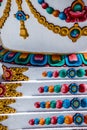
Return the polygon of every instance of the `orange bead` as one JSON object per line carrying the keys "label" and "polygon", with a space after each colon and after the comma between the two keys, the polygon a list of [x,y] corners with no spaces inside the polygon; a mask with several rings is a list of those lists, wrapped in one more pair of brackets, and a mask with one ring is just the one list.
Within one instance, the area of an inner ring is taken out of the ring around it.
{"label": "orange bead", "polygon": [[53,16],[58,17],[59,13],[59,12],[60,11],[56,10],[54,11],[53,12]]}
{"label": "orange bead", "polygon": [[84,121],[87,125],[87,115],[85,115],[84,117]]}
{"label": "orange bead", "polygon": [[48,108],[50,108],[50,102],[49,101],[47,102],[46,103],[45,107]]}
{"label": "orange bead", "polygon": [[45,122],[44,118],[41,118],[39,122],[40,125],[44,125],[45,123]]}
{"label": "orange bead", "polygon": [[65,115],[65,121],[64,119],[65,124],[72,124],[73,122],[73,117],[71,115],[67,115],[66,117]]}
{"label": "orange bead", "polygon": [[42,76],[45,77],[47,76],[47,72],[46,71],[42,73]]}
{"label": "orange bead", "polygon": [[49,89],[48,89],[50,93],[54,92],[54,87],[53,86],[49,86]]}

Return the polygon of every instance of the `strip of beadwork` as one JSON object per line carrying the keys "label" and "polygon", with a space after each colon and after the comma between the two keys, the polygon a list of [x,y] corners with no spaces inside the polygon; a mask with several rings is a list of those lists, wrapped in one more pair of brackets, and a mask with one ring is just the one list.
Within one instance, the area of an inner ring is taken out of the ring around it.
{"label": "strip of beadwork", "polygon": [[87,93],[87,81],[85,80],[77,80],[59,81],[55,80],[45,81],[47,80],[43,81],[32,81],[32,80],[28,82],[19,82],[21,83],[13,82],[9,82],[11,83],[6,82],[2,82],[0,85],[0,95],[1,99],[3,97],[14,97],[29,96],[33,96],[31,95],[36,96],[61,96],[59,95],[63,96],[66,95],[64,96],[71,95],[82,95],[80,94],[86,95]]}
{"label": "strip of beadwork", "polygon": [[45,112],[33,113],[25,113],[15,114],[7,115],[8,117],[9,118],[3,121],[5,122],[1,121],[2,124],[3,122],[3,125],[8,126],[8,129],[12,129],[11,130],[23,128],[24,129],[39,128],[61,128],[59,127],[64,128],[62,127],[67,128],[75,129],[74,128],[74,127],[79,128],[80,128],[80,129],[84,127],[85,128],[87,128],[87,112],[85,111],[86,112],[81,111],[77,112],[79,111],[71,112],[69,111],[67,115],[67,112],[51,112],[43,113]]}

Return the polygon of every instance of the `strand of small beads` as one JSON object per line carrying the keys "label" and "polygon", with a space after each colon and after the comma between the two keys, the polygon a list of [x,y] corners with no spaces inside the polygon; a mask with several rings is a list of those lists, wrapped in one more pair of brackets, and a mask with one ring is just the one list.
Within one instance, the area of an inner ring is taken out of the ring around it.
{"label": "strand of small beads", "polygon": [[2,4],[3,0],[0,0],[0,7]]}
{"label": "strand of small beads", "polygon": [[41,8],[45,9],[48,14],[52,14],[54,17],[58,17],[62,20],[66,20],[66,15],[63,10],[61,13],[59,10],[55,10],[53,7],[49,6],[50,5],[46,2],[44,1],[46,0],[38,0],[38,3],[43,7]]}

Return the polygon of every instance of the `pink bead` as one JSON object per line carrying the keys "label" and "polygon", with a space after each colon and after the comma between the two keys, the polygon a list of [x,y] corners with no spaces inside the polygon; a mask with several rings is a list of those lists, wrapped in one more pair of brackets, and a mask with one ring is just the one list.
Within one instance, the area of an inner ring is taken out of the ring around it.
{"label": "pink bead", "polygon": [[34,119],[30,119],[32,120],[29,120],[29,124],[32,125],[34,125]]}
{"label": "pink bead", "polygon": [[37,102],[34,104],[35,108],[40,108],[40,104],[41,103]]}
{"label": "pink bead", "polygon": [[51,118],[51,124],[56,124],[57,122],[57,117],[55,116]]}
{"label": "pink bead", "polygon": [[38,89],[39,93],[43,93],[44,92],[44,88],[42,87],[41,87]]}
{"label": "pink bead", "polygon": [[69,88],[67,84],[63,84],[61,88],[61,92],[63,93],[67,93],[69,90]]}
{"label": "pink bead", "polygon": [[53,73],[53,77],[55,77],[55,78],[59,76],[59,75],[58,71],[54,71]]}
{"label": "pink bead", "polygon": [[48,5],[47,3],[43,3],[42,6],[43,9],[45,9],[49,6]]}
{"label": "pink bead", "polygon": [[56,108],[62,108],[62,101],[60,100],[59,99],[56,103]]}

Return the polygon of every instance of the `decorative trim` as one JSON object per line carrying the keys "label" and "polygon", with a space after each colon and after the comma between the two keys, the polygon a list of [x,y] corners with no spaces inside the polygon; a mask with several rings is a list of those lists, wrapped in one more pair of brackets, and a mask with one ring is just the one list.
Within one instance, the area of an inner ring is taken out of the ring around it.
{"label": "decorative trim", "polygon": [[0,84],[0,97],[17,97],[22,96],[22,93],[21,92],[17,92],[16,89],[16,88],[21,86],[21,83],[7,83],[3,84]]}
{"label": "decorative trim", "polygon": [[79,108],[82,108],[84,111],[84,108],[87,108],[87,98],[81,98],[83,99],[77,98],[72,98],[71,100],[66,98],[63,100],[53,100],[51,101],[47,100],[49,101],[36,102],[34,103],[34,107],[38,109],[42,108],[40,109],[47,109],[45,110],[52,109],[56,110],[54,109],[58,110],[63,109],[61,110],[67,109],[67,110],[71,108],[74,110],[79,110]]}
{"label": "decorative trim", "polygon": [[7,2],[5,8],[3,12],[3,14],[0,19],[0,27],[1,29],[4,25],[4,24],[9,16],[9,13],[11,9],[11,0],[7,0]]}
{"label": "decorative trim", "polygon": [[87,36],[87,26],[86,26],[82,28],[77,24],[79,23],[75,23],[73,27],[69,28],[65,27],[61,27],[57,25],[54,25],[54,24],[47,21],[45,17],[40,14],[34,7],[30,0],[26,0],[27,4],[28,5],[31,12],[40,24],[41,24],[45,27],[52,31],[56,34],[58,34],[62,36],[67,36],[73,41],[71,42],[75,42],[82,36]]}
{"label": "decorative trim", "polygon": [[9,106],[7,105],[9,105],[16,102],[16,100],[12,99],[0,99],[0,114],[6,114],[11,113],[15,113],[17,111],[15,109]]}
{"label": "decorative trim", "polygon": [[65,123],[67,125],[73,124],[74,123],[76,125],[82,125],[83,123],[87,124],[86,118],[87,120],[87,115],[84,116],[83,114],[77,113],[74,115],[65,115],[67,116],[61,115],[57,117],[58,116],[56,116],[44,118],[43,117],[41,118],[37,118],[29,120],[28,124],[29,122],[29,125],[33,125],[31,126],[36,125],[40,126],[49,125],[54,125],[54,126],[58,124],[62,124],[61,125]]}
{"label": "decorative trim", "polygon": [[52,54],[54,55],[50,54],[52,55],[48,54],[38,54],[24,53],[20,52],[12,51],[5,49],[1,46],[0,47],[0,61],[6,63],[15,64],[29,66],[45,66],[58,67],[62,67],[60,66],[64,67],[66,66],[73,67],[86,66],[87,64],[87,53],[79,54],[72,54],[66,55]]}
{"label": "decorative trim", "polygon": [[21,74],[29,69],[26,67],[13,67],[7,68],[7,67],[3,65],[2,67],[3,69],[3,73],[2,78],[6,81],[25,81],[29,80],[29,78],[23,74]]}

